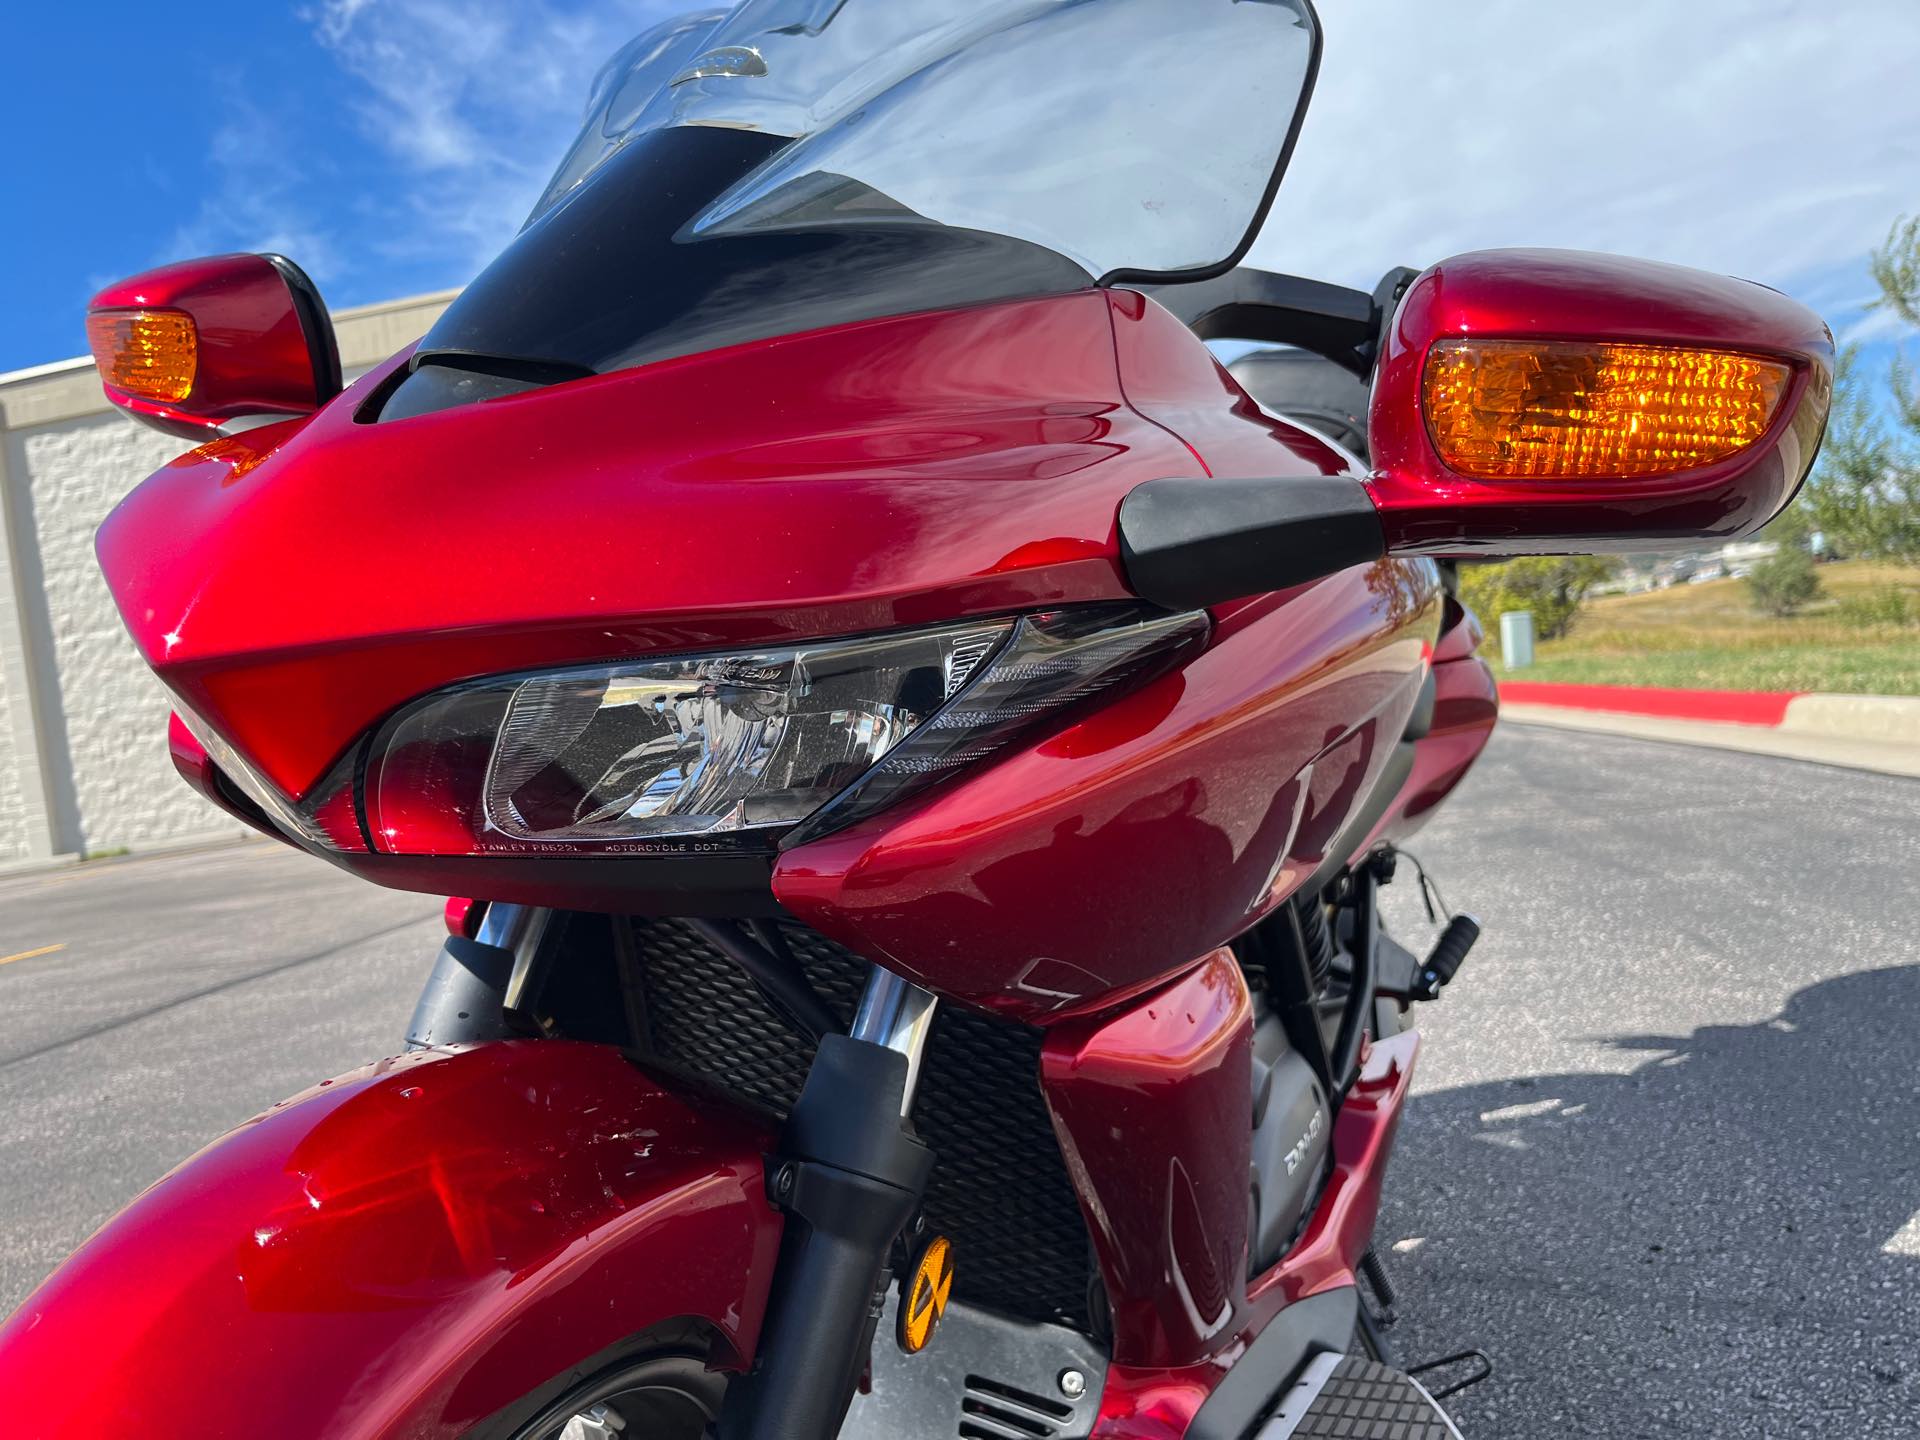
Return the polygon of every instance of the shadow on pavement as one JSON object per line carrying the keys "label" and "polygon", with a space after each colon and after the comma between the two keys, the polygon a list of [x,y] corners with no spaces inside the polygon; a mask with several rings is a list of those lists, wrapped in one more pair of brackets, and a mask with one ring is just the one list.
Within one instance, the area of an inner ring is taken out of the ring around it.
{"label": "shadow on pavement", "polygon": [[1647,1056],[1629,1075],[1545,1075],[1418,1096],[1412,1103],[1378,1238],[1401,1285],[1403,1320],[1390,1339],[1404,1364],[1475,1344],[1494,1354],[1498,1375],[1454,1402],[1471,1440],[1564,1433],[1747,1436],[1835,1426],[1851,1437],[1920,1435],[1920,965],[1847,975],[1800,990],[1777,1018],[1756,1025],[1703,1027],[1689,1035],[1612,1037],[1607,1044]]}

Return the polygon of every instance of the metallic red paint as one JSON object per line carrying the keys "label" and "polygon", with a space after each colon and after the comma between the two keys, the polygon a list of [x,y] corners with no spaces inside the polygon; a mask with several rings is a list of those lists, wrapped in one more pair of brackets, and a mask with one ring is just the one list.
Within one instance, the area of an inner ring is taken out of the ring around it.
{"label": "metallic red paint", "polygon": [[1490,667],[1475,654],[1485,635],[1475,614],[1451,598],[1447,603],[1448,624],[1435,648],[1432,672],[1435,689],[1432,717],[1427,734],[1416,741],[1414,765],[1392,805],[1362,846],[1360,854],[1383,841],[1402,842],[1418,831],[1441,801],[1458,785],[1490,739],[1499,713],[1499,696]]}
{"label": "metallic red paint", "polygon": [[1285,1258],[1249,1286],[1241,1324],[1228,1333],[1205,1360],[1183,1364],[1120,1362],[1110,1368],[1092,1440],[1180,1440],[1200,1407],[1256,1335],[1288,1305],[1317,1294],[1355,1285],[1355,1269],[1373,1239],[1387,1164],[1408,1093],[1420,1043],[1418,1031],[1408,1031],[1373,1045],[1362,1073],[1337,1116],[1332,1134],[1334,1170],[1304,1234]]}
{"label": "metallic red paint", "polygon": [[176,771],[191,788],[224,812],[249,826],[297,848],[302,848],[288,835],[235,803],[220,781],[218,769],[202,745],[188,730],[177,714],[170,714],[168,734],[169,756]]}
{"label": "metallic red paint", "polygon": [[[186,399],[169,403],[138,397],[102,382],[110,401],[158,428],[191,440],[214,436],[224,421],[243,416],[312,413],[328,396],[321,393],[308,336],[287,279],[271,261],[257,254],[230,254],[167,265],[106,286],[90,300],[89,311],[149,308],[181,309],[192,317],[198,335],[196,375]],[[320,310],[320,322],[329,324],[323,343],[332,347],[331,327]]]}
{"label": "metallic red paint", "polygon": [[472,939],[476,937],[485,912],[485,904],[468,897],[448,897],[443,908],[443,921],[448,934],[455,937]]}
{"label": "metallic red paint", "polygon": [[666,1091],[609,1047],[537,1040],[407,1054],[326,1082],[248,1122],[147,1190],[64,1265],[0,1328],[0,1409],[7,1434],[61,1440],[105,1434],[450,1439],[573,1366],[662,1321],[691,1316],[709,1328],[723,1363],[744,1364],[752,1355],[782,1222],[765,1197],[761,1157],[770,1137],[735,1111]]}
{"label": "metallic red paint", "polygon": [[1225,611],[1210,648],[1176,672],[894,813],[782,854],[773,874],[774,893],[787,910],[843,943],[943,993],[1035,1022],[1112,1005],[1170,977],[1233,937],[1286,898],[1319,865],[1344,820],[1383,768],[1416,700],[1441,603],[1431,568],[1381,562]]}
{"label": "metallic red paint", "polygon": [[1484,628],[1476,613],[1457,600],[1449,599],[1441,637],[1435,648],[1433,660],[1436,665],[1474,655],[1485,638]]}
{"label": "metallic red paint", "polygon": [[1127,598],[1113,554],[1117,501],[1140,480],[1192,467],[1186,447],[1123,403],[1105,295],[1088,293],[877,321],[744,345],[386,424],[365,424],[361,412],[405,357],[373,372],[294,434],[261,435],[267,455],[236,479],[234,452],[188,454],[132,492],[100,530],[99,556],[134,639],[162,679],[291,796],[302,795],[350,743],[397,705],[453,681],[526,667],[879,630],[1065,602]]}
{"label": "metallic red paint", "polygon": [[1162,306],[1137,292],[1109,291],[1121,381],[1129,405],[1179,437],[1188,446],[1202,476],[1281,477],[1304,474],[1338,474],[1346,468],[1346,459],[1320,438],[1269,417],[1183,325]]}
{"label": "metallic red paint", "polygon": [[[1830,404],[1834,352],[1829,330],[1812,311],[1763,286],[1675,266],[1583,252],[1519,249],[1474,252],[1451,258],[1425,271],[1408,290],[1390,327],[1374,384],[1369,431],[1374,471],[1368,482],[1393,553],[1498,555],[1653,549],[1751,533],[1784,507],[1811,466]],[[1704,345],[1775,355],[1793,362],[1795,375],[1768,437],[1718,463],[1671,478],[1496,481],[1467,479],[1446,468],[1432,446],[1419,404],[1422,377],[1430,345],[1438,338],[1461,335]]]}
{"label": "metallic red paint", "polygon": [[1219,950],[1175,982],[1109,1019],[1066,1023],[1049,1031],[1041,1056],[1041,1085],[1091,1232],[1111,1308],[1114,1359],[1122,1364],[1179,1366],[1211,1355],[1243,1310],[1247,1268],[1252,1009],[1244,977],[1231,951]]}
{"label": "metallic red paint", "polygon": [[1490,738],[1498,716],[1498,697],[1490,668],[1475,656],[1435,666],[1436,693],[1434,717],[1430,732],[1415,742],[1415,764],[1385,820],[1368,842],[1368,849],[1379,840],[1400,841],[1410,838],[1463,778]]}
{"label": "metallic red paint", "polygon": [[[1086,293],[859,324],[733,348],[389,424],[366,424],[361,413],[404,359],[373,373],[312,421],[237,437],[175,461],[129,497],[101,530],[100,557],[136,641],[165,683],[293,797],[395,706],[451,681],[517,668],[885,628],[1052,603],[1122,598],[1112,519],[1120,497],[1143,478],[1194,471],[1199,457],[1167,424],[1190,429],[1216,469],[1251,466],[1276,480],[1341,466],[1329,448],[1260,414],[1192,336],[1140,295]],[[967,788],[1006,864],[984,868],[986,945],[973,947],[959,993],[1019,1012],[1065,1010],[1154,984],[1279,901],[1321,855],[1344,806],[1358,801],[1412,702],[1436,596],[1431,568],[1390,562],[1221,610],[1219,654],[993,768],[1006,776],[1045,771],[1010,810],[1000,790]],[[549,898],[552,879],[536,861],[365,872],[392,883],[508,898]],[[774,888],[806,910],[837,909],[827,852],[809,846],[783,859]],[[1193,877],[1201,904],[1190,923],[1147,904],[1167,852]],[[909,968],[938,971],[924,951],[865,932],[864,914],[837,927]],[[1122,876],[1141,902],[1116,918],[1096,902]],[[1069,933],[1025,936],[1037,893]],[[916,885],[949,878],[926,868],[923,832],[888,846],[915,854]],[[288,587],[288,555],[327,556]],[[927,944],[930,912],[895,918]],[[940,810],[940,823],[974,824],[965,803]],[[975,880],[939,901],[965,908]],[[962,843],[951,858],[971,868],[981,854]],[[556,506],[545,476],[573,487]]]}

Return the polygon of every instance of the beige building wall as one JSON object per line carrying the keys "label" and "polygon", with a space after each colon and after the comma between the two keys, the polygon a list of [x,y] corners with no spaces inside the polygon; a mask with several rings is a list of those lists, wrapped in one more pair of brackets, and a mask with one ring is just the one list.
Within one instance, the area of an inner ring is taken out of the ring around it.
{"label": "beige building wall", "polygon": [[[138,657],[119,620],[93,557],[93,533],[131,486],[187,448],[115,411],[104,398],[90,360],[81,359],[0,375],[0,865],[175,843],[235,833],[240,827],[185,786],[173,771],[166,752],[167,699]],[[421,336],[452,297],[450,293],[346,310],[335,315],[344,369],[352,377]],[[297,584],[300,557],[288,556],[289,584]]]}

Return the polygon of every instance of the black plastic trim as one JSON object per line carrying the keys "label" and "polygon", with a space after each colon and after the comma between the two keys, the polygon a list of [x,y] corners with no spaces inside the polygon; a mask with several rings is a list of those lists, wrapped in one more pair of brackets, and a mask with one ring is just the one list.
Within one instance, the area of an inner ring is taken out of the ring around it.
{"label": "black plastic trim", "polygon": [[1318,354],[1364,380],[1371,373],[1379,313],[1373,295],[1336,284],[1242,267],[1203,282],[1152,284],[1135,287],[1168,310],[1201,339],[1239,339],[1294,346]]}
{"label": "black plastic trim", "polygon": [[599,855],[427,856],[351,853],[312,849],[312,853],[359,877],[385,887],[443,896],[454,894],[499,901],[614,914],[661,914],[724,918],[773,917],[783,914],[770,889],[774,856],[770,851],[727,854],[616,856]]}
{"label": "black plastic trim", "polygon": [[406,1040],[411,1048],[485,1042],[522,1034],[505,1009],[505,995],[516,957],[509,949],[455,935],[444,942],[410,1020]]}
{"label": "black plastic trim", "polygon": [[1281,181],[1289,165],[1315,91],[1323,50],[1324,32],[1313,0],[1298,0],[1309,30],[1309,52],[1306,72],[1293,116],[1260,202],[1238,246],[1221,263],[1184,271],[1155,271],[1121,268],[1109,272],[1096,282],[1102,286],[1205,281],[1233,270],[1250,250],[1266,220]]}
{"label": "black plastic trim", "polygon": [[1187,1440],[1243,1440],[1270,1411],[1309,1358],[1320,1352],[1345,1352],[1354,1333],[1359,1307],[1358,1288],[1347,1286],[1317,1294],[1284,1309],[1262,1329],[1196,1413],[1186,1432]]}
{"label": "black plastic trim", "polygon": [[301,267],[283,255],[269,252],[262,255],[279,273],[288,287],[307,342],[315,386],[315,406],[324,406],[343,390],[343,375],[337,340],[330,313],[326,308],[316,285]]}
{"label": "black plastic trim", "polygon": [[930,223],[898,209],[863,223],[694,237],[687,230],[711,198],[778,152],[786,140],[759,132],[677,125],[640,136],[614,153],[562,201],[542,212],[452,301],[419,344],[415,365],[387,397],[379,418],[398,420],[531,386],[623,370],[682,355],[860,321],[1012,299],[1087,291],[1093,282],[1085,267],[1033,241]]}
{"label": "black plastic trim", "polygon": [[1401,737],[1404,741],[1413,741],[1425,738],[1430,734],[1437,706],[1437,676],[1435,670],[1429,666]]}
{"label": "black plastic trim", "polygon": [[1385,556],[1385,539],[1377,511],[1362,481],[1349,475],[1275,479],[1173,478],[1146,482],[1129,492],[1120,506],[1118,524],[1121,559],[1131,589],[1145,600],[1176,610],[1196,609],[1312,581]]}
{"label": "black plastic trim", "polygon": [[1364,862],[1355,867],[1353,879],[1354,938],[1350,953],[1349,988],[1340,1024],[1329,1058],[1334,1082],[1334,1100],[1337,1104],[1358,1077],[1374,1000],[1378,941],[1380,934],[1377,900],[1378,879],[1371,863]]}

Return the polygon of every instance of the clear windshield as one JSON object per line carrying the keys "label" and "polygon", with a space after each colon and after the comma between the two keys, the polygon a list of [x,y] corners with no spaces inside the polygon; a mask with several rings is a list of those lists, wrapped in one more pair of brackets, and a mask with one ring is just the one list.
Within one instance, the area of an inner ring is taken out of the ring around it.
{"label": "clear windshield", "polygon": [[1076,291],[1101,281],[1198,278],[1237,260],[1264,211],[1317,62],[1317,32],[1308,0],[748,0],[732,11],[689,14],[650,30],[623,49],[595,81],[584,128],[523,230],[433,325],[381,415],[394,420],[543,384],[858,320]]}
{"label": "clear windshield", "polygon": [[596,80],[583,130],[534,211],[534,220],[562,202],[615,154],[651,134],[681,126],[750,131],[777,144],[745,174],[729,175],[677,236],[682,240],[894,224],[929,224],[1008,237],[1064,255],[1093,277],[1163,275],[1217,268],[1241,254],[1263,212],[1316,65],[1317,33],[1308,0],[747,0],[732,10],[692,12],[646,32],[616,55]]}

